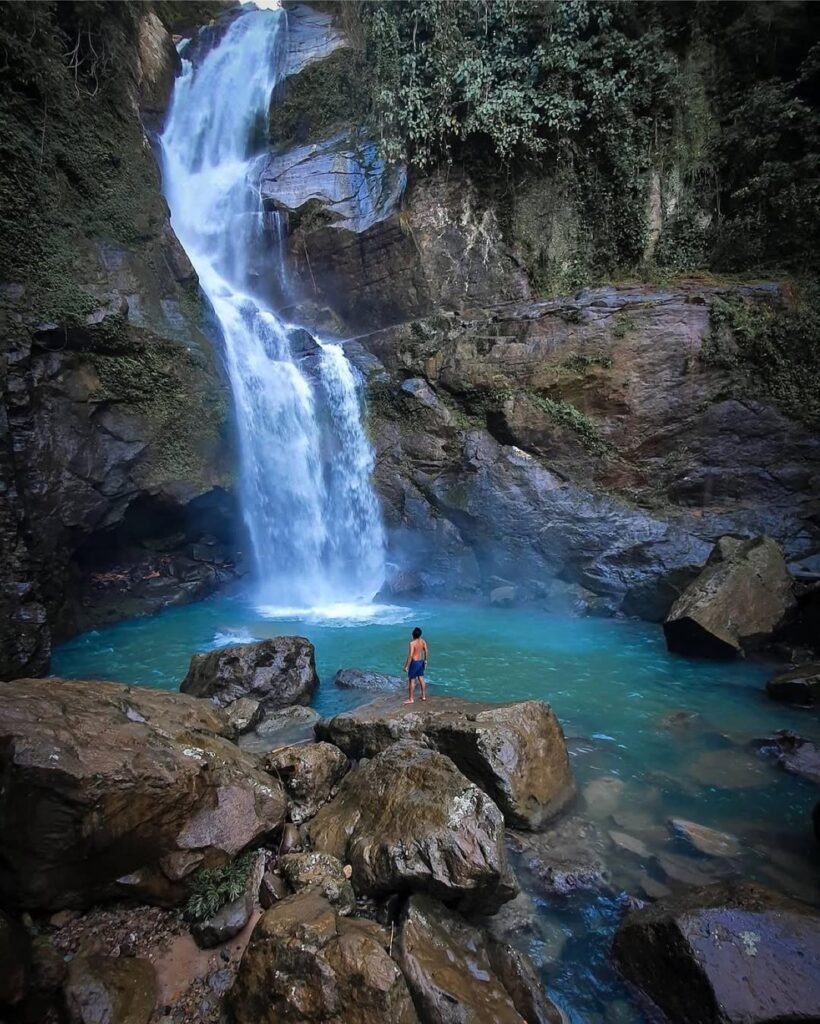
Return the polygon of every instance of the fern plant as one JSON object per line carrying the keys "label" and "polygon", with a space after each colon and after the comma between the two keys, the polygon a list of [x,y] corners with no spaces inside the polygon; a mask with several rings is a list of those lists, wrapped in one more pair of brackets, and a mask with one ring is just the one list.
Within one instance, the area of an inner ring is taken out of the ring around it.
{"label": "fern plant", "polygon": [[225,905],[239,898],[245,891],[250,873],[255,857],[255,851],[246,851],[229,864],[218,868],[199,869],[192,877],[190,883],[190,894],[184,909],[184,916],[188,921],[195,922],[204,920],[212,916]]}

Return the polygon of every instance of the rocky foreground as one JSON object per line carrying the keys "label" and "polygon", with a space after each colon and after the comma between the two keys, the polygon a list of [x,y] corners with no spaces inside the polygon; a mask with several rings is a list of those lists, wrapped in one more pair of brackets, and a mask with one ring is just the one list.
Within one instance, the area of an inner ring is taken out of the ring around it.
{"label": "rocky foreground", "polygon": [[[489,705],[443,697],[407,707],[393,694],[315,725],[303,704],[317,684],[312,646],[304,638],[282,637],[195,657],[181,694],[96,681],[24,679],[0,686],[0,895],[1,1019],[109,1024],[224,1020],[236,1024],[276,1024],[287,1021],[553,1024],[564,1020],[525,953],[511,943],[530,914],[513,867],[539,879],[544,893],[606,884],[585,861],[580,832],[566,812],[577,795],[563,732],[549,706],[537,701]],[[646,898],[662,897],[625,917],[614,950],[622,971],[675,1021],[756,1022],[820,1018],[820,918],[809,908],[757,887],[719,885],[674,892],[647,878]],[[733,838],[680,819],[672,827],[705,856],[724,861],[738,854]],[[612,800],[614,784],[602,779],[583,793],[588,805]],[[612,841],[634,854],[641,839],[612,830]],[[685,858],[669,857],[667,874],[685,880]],[[346,671],[347,686],[362,683],[355,670]],[[367,672],[364,681],[377,689],[384,681]],[[316,733],[293,741],[294,727]]]}

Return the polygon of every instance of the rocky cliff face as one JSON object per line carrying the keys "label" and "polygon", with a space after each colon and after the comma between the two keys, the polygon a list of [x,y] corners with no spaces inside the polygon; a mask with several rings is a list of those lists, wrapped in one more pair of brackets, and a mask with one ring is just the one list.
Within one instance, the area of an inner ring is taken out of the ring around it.
{"label": "rocky cliff face", "polygon": [[[534,295],[548,269],[548,279],[572,277],[568,260],[578,248],[576,212],[549,183],[531,176],[515,190],[515,201],[476,186],[462,170],[414,176],[402,191],[403,170],[367,161],[369,141],[346,120],[345,109],[327,112],[316,83],[333,83],[331,94],[348,96],[350,109],[364,110],[355,88],[356,51],[338,24],[326,13],[329,53],[288,79],[270,117],[274,151],[262,186],[272,205],[290,211],[293,317],[349,338],[348,351],[367,378],[378,487],[392,535],[397,588],[418,587],[444,594],[517,586],[513,596],[538,599],[553,608],[601,609],[659,619],[723,533],[768,534],[781,541],[792,559],[817,551],[820,447],[812,429],[747,381],[720,349],[734,344],[712,311],[728,302],[776,316],[789,309],[793,295],[775,284],[731,287],[691,279],[663,288],[641,285],[592,289],[539,302]],[[646,244],[663,244],[670,185],[658,179]],[[305,26],[305,7],[294,7],[289,15]],[[329,179],[336,185],[332,197],[316,185]]]}
{"label": "rocky cliff face", "polygon": [[[11,58],[3,72],[9,87],[3,102],[4,163],[10,173],[4,188],[0,368],[2,399],[0,519],[4,557],[0,569],[1,677],[45,671],[52,639],[86,625],[201,595],[223,576],[231,512],[225,454],[227,400],[208,313],[202,304],[194,271],[171,230],[147,131],[160,126],[178,64],[172,39],[154,11],[135,13],[128,4],[101,12],[70,3],[58,12],[12,4],[3,31]],[[78,48],[65,55],[66,40]]]}

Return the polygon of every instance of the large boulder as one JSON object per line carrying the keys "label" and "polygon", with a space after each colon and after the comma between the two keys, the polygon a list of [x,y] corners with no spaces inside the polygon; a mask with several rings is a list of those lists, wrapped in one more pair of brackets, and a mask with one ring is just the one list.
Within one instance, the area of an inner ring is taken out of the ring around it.
{"label": "large boulder", "polygon": [[820,662],[801,665],[789,670],[777,674],[766,683],[766,692],[772,699],[805,707],[815,707],[820,705]]}
{"label": "large boulder", "polygon": [[289,798],[289,817],[292,822],[299,824],[314,816],[322,805],[327,802],[350,767],[348,759],[340,749],[331,744],[322,741],[310,744],[289,746],[271,752],[264,761],[264,766],[267,771],[282,782]]}
{"label": "large boulder", "polygon": [[626,977],[648,994],[675,1024],[772,1024],[783,1021],[812,1021],[820,1019],[820,918],[812,909],[759,886],[746,883],[714,885],[664,899],[627,915],[616,934],[614,953]]}
{"label": "large boulder", "polygon": [[820,786],[820,747],[790,730],[780,730],[771,737],[760,742],[760,749],[762,753],[774,756],[782,768],[815,784]]}
{"label": "large boulder", "polygon": [[158,994],[156,974],[152,962],[142,959],[95,956],[81,957],[72,960],[64,990],[66,1006],[71,1024],[147,1024],[153,1013]]}
{"label": "large boulder", "polygon": [[516,888],[505,857],[503,816],[489,797],[462,774],[448,757],[408,739],[393,745],[344,778],[337,798],[323,807],[308,826],[313,845],[352,865],[352,882],[358,893],[374,897],[396,892],[423,891],[466,909],[481,909],[488,914],[515,895]]}
{"label": "large boulder", "polygon": [[355,668],[348,668],[337,671],[333,681],[335,686],[346,689],[355,689],[388,692],[402,692],[406,687],[406,678],[402,676],[391,675],[371,670],[363,670]]}
{"label": "large boulder", "polygon": [[55,909],[79,906],[129,893],[156,902],[171,903],[185,895],[183,877],[198,866],[222,863],[253,842],[273,832],[285,819],[286,803],[282,787],[228,739],[232,730],[220,712],[207,702],[170,692],[110,683],[51,679],[18,680],[0,687],[0,832],[4,836],[0,875],[0,894],[10,903],[32,908]]}
{"label": "large boulder", "polygon": [[320,722],[316,728],[317,737],[330,741],[354,758],[374,756],[401,738],[423,740],[448,756],[469,779],[484,790],[501,809],[509,826],[539,830],[565,808],[574,796],[575,789],[562,729],[551,708],[540,700],[493,705],[449,697],[432,699],[424,704],[406,705],[396,698],[384,698]]}
{"label": "large boulder", "polygon": [[674,603],[664,624],[667,645],[671,651],[689,655],[728,659],[741,654],[772,635],[794,605],[793,581],[780,548],[773,539],[763,536],[746,541],[724,538],[718,542],[705,568]]}
{"label": "large boulder", "polygon": [[403,975],[388,953],[389,937],[375,922],[339,916],[317,892],[304,892],[278,902],[260,918],[243,956],[235,983],[226,999],[225,1013],[227,1024],[372,1024],[383,1021],[392,1024],[417,1024],[418,1020]]}
{"label": "large boulder", "polygon": [[261,641],[222,648],[193,656],[187,674],[180,687],[181,691],[197,697],[206,697],[223,707],[242,697],[252,697],[265,710],[309,704],[318,682],[313,645],[306,638],[295,636],[279,636]]}
{"label": "large boulder", "polygon": [[428,896],[414,895],[409,900],[403,914],[398,935],[397,955],[422,1024],[484,1024],[491,1021],[497,1024],[558,1024],[563,1018],[540,988],[532,965],[523,954],[516,954],[508,947],[488,941],[484,933]]}

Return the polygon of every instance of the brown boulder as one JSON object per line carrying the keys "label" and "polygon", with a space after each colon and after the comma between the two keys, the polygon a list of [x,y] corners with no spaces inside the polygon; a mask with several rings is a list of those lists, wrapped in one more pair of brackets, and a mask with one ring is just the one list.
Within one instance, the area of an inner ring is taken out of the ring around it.
{"label": "brown boulder", "polygon": [[774,1024],[781,1021],[820,1020],[820,919],[812,909],[759,886],[745,883],[714,885],[664,899],[627,915],[616,934],[614,953],[626,977],[648,994],[675,1024]]}
{"label": "brown boulder", "polygon": [[127,892],[151,901],[171,903],[185,896],[182,878],[193,866],[222,863],[283,823],[286,806],[282,787],[225,737],[232,732],[222,715],[207,702],[165,691],[101,682],[50,679],[20,680],[0,686],[0,832],[4,837],[4,854],[0,868],[0,891],[11,903],[48,910],[82,906]]}
{"label": "brown boulder", "polygon": [[510,947],[486,941],[484,933],[429,897],[415,895],[410,898],[403,914],[397,940],[397,956],[411,992],[420,1020],[425,1024],[484,1024],[491,1021],[495,1024],[558,1024],[563,1020],[560,1013],[542,991],[531,963],[524,954],[517,954]]}
{"label": "brown boulder", "polygon": [[724,659],[733,658],[771,636],[794,605],[793,581],[780,548],[773,539],[763,536],[741,542],[729,537],[719,541],[704,569],[674,603],[664,624],[667,646],[672,651],[683,654]]}
{"label": "brown boulder", "polygon": [[318,742],[313,744],[285,747],[270,753],[264,762],[265,770],[281,781],[289,797],[289,814],[292,822],[299,824],[314,816],[322,805],[330,798],[338,784],[350,768],[349,761],[343,752],[333,745],[325,742]]}
{"label": "brown boulder", "polygon": [[242,735],[254,728],[261,720],[263,716],[263,709],[258,701],[245,697],[241,697],[224,706],[223,710],[226,718],[231,726],[236,730],[237,735]]}
{"label": "brown boulder", "polygon": [[502,814],[486,794],[461,774],[449,758],[410,740],[396,743],[344,778],[338,796],[320,810],[308,827],[313,845],[352,865],[353,888],[362,895],[378,896],[396,892],[423,891],[459,906],[490,913],[515,895],[516,887],[507,863]]}
{"label": "brown boulder", "polygon": [[389,936],[374,922],[338,916],[328,902],[315,892],[305,892],[283,900],[264,913],[254,930],[239,967],[236,982],[226,998],[225,1013],[228,1024],[368,1024],[387,1021],[391,1024],[417,1024],[417,1019],[403,975],[388,953]]}
{"label": "brown boulder", "polygon": [[431,699],[424,704],[405,705],[396,697],[386,697],[318,723],[316,737],[332,742],[352,758],[372,757],[402,737],[424,740],[449,757],[464,775],[485,791],[502,811],[508,826],[539,830],[564,809],[574,796],[575,790],[562,728],[548,705],[538,700],[495,705],[448,697]]}
{"label": "brown boulder", "polygon": [[777,674],[766,683],[766,692],[772,699],[806,707],[815,707],[820,705],[820,663],[809,663]]}
{"label": "brown boulder", "polygon": [[153,1012],[157,998],[157,981],[153,964],[143,958],[76,957],[71,963],[64,991],[70,1024],[147,1024]]}
{"label": "brown boulder", "polygon": [[279,859],[279,869],[293,892],[297,893],[307,890],[318,891],[335,909],[340,915],[350,915],[355,908],[355,897],[351,883],[345,874],[343,865],[335,856],[318,851],[287,854]]}
{"label": "brown boulder", "polygon": [[206,697],[223,707],[242,697],[251,697],[257,701],[265,711],[296,704],[308,705],[318,683],[313,645],[306,638],[295,636],[279,636],[261,641],[222,648],[193,656],[187,674],[180,687],[181,691],[197,697]]}

